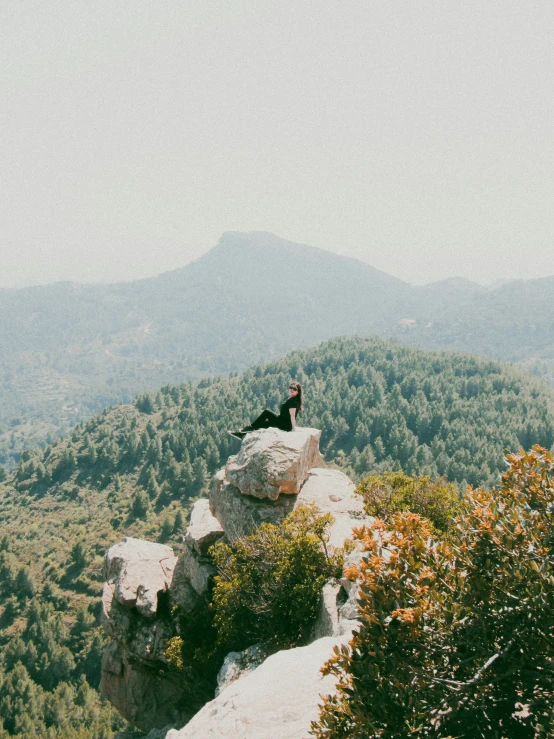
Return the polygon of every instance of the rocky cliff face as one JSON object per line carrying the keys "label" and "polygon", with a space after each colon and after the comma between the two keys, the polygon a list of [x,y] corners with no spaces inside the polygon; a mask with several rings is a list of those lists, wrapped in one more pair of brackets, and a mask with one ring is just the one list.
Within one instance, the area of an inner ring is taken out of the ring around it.
{"label": "rocky cliff face", "polygon": [[166,661],[164,653],[167,641],[175,632],[169,609],[175,605],[190,607],[194,604],[195,594],[182,572],[182,566],[170,547],[127,537],[106,553],[104,570],[105,582],[102,599],[102,621],[110,641],[103,654],[100,690],[129,722],[144,730],[188,719],[179,709],[184,686],[182,678],[165,669]]}
{"label": "rocky cliff face", "polygon": [[[341,548],[354,527],[366,522],[361,499],[356,495],[353,483],[340,471],[323,467],[318,445],[321,431],[301,428],[292,433],[271,429],[248,434],[238,455],[229,458],[225,468],[214,476],[209,498],[195,502],[181,552],[176,556],[168,546],[126,538],[106,553],[103,601],[103,622],[110,639],[103,658],[101,691],[129,721],[144,731],[163,726],[186,726],[168,733],[168,738],[229,736],[302,739],[317,712],[318,697],[333,690],[333,680],[321,676],[319,669],[329,656],[333,645],[348,638],[356,623],[356,587],[347,581],[329,581],[323,589],[318,620],[314,627],[312,645],[290,650],[267,657],[256,648],[229,655],[220,671],[218,696],[191,719],[183,708],[190,687],[184,674],[169,670],[164,652],[168,640],[176,633],[170,611],[177,605],[185,617],[208,591],[215,571],[207,550],[221,538],[230,542],[251,533],[264,522],[279,523],[298,506],[315,503],[322,512],[330,512],[335,518],[330,530],[330,545]],[[349,557],[360,557],[356,550]]]}

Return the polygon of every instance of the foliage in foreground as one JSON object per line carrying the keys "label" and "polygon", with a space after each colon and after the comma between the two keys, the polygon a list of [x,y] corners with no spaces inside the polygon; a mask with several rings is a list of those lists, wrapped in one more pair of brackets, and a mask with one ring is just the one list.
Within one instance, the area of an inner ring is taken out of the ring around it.
{"label": "foliage in foreground", "polygon": [[554,727],[554,652],[551,639],[554,632],[554,457],[536,445],[531,452],[512,455],[499,492],[469,491],[456,524],[457,537],[453,543],[432,541],[429,524],[416,513],[395,514],[388,525],[378,518],[371,529],[362,529],[356,534],[368,554],[361,565],[346,574],[360,580],[362,625],[348,646],[340,648],[324,669],[338,677],[338,695],[325,701],[319,720],[312,727],[312,734],[319,739],[391,739],[398,737],[436,737],[528,739],[552,735]]}
{"label": "foliage in foreground", "polygon": [[342,552],[331,553],[326,550],[327,528],[333,519],[330,514],[320,515],[315,507],[302,507],[290,514],[280,525],[264,524],[252,535],[240,539],[230,546],[219,542],[211,550],[218,571],[212,604],[219,640],[239,649],[262,642],[269,642],[277,648],[282,649],[305,643],[316,617],[322,587],[328,578],[341,573]]}
{"label": "foliage in foreground", "polygon": [[427,476],[412,477],[399,470],[398,472],[387,472],[381,475],[372,475],[360,481],[356,491],[364,498],[367,515],[376,516],[388,522],[395,513],[410,511],[427,519],[438,532],[446,532],[452,528],[454,519],[461,507],[461,497],[456,487],[442,478],[433,481]]}
{"label": "foliage in foreground", "polygon": [[342,567],[342,550],[331,552],[327,550],[327,528],[333,519],[330,514],[321,515],[314,506],[297,508],[279,525],[263,524],[257,531],[230,544],[218,543],[209,550],[218,571],[210,602],[202,609],[191,631],[189,613],[184,617],[179,636],[170,640],[166,654],[172,667],[190,672],[191,667],[203,679],[207,674],[219,670],[223,656],[231,650],[238,651],[255,644],[264,644],[265,651],[272,652],[306,643],[317,615],[321,589],[328,578],[339,575]]}
{"label": "foliage in foreground", "polygon": [[[504,467],[504,451],[538,443],[549,447],[554,441],[554,396],[540,381],[499,363],[458,355],[431,354],[372,339],[337,339],[305,352],[294,352],[277,362],[251,369],[241,375],[163,388],[157,393],[141,395],[133,405],[111,408],[75,428],[71,435],[41,450],[23,452],[16,474],[0,483],[0,679],[7,696],[4,730],[19,735],[28,714],[36,726],[49,726],[49,704],[63,699],[55,693],[62,682],[78,692],[83,673],[92,688],[97,687],[102,639],[99,624],[98,600],[102,585],[102,558],[107,548],[125,536],[162,541],[177,547],[191,500],[206,488],[211,475],[237,446],[224,430],[245,423],[264,406],[275,407],[284,398],[291,376],[307,386],[302,425],[323,428],[321,448],[326,458],[354,477],[402,468],[409,474],[444,475],[450,482],[494,485]],[[24,664],[38,700],[12,700],[12,678],[18,660],[5,661],[4,655],[19,654],[24,641]],[[96,694],[94,710],[102,712],[105,735],[110,737],[121,719]],[[35,596],[52,604],[57,617],[40,612],[40,630],[31,629]],[[188,640],[199,656],[212,639],[210,621],[197,614],[195,622],[207,624],[202,639]],[[75,706],[67,709],[65,726],[89,726]],[[56,629],[60,617],[65,629]],[[75,661],[66,660],[68,649]]]}

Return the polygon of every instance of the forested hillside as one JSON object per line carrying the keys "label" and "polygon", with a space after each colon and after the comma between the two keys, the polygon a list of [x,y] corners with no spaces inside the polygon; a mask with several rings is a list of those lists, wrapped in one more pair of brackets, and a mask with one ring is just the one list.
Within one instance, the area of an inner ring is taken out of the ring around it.
{"label": "forested hillside", "polygon": [[414,312],[414,318],[418,318],[415,325],[396,327],[394,332],[402,342],[431,350],[442,349],[457,351],[468,351],[479,355],[518,363],[538,374],[554,379],[554,276],[530,281],[515,281],[488,290],[464,281],[450,280],[418,288],[422,296],[421,308]]}
{"label": "forested hillside", "polygon": [[360,262],[260,233],[256,234],[225,234],[215,248],[187,267],[151,279],[113,285],[80,285],[65,283],[19,290],[0,290],[0,463],[13,464],[23,446],[31,447],[113,403],[129,402],[138,392],[189,379],[239,370],[334,336],[351,333],[378,333],[383,316],[400,316],[404,283]]}
{"label": "forested hillside", "polygon": [[358,261],[287,241],[265,233],[239,234],[225,234],[216,247],[187,267],[150,279],[115,285],[79,285],[64,283],[21,290],[0,290],[0,464],[16,465],[21,450],[53,438],[112,403],[130,402],[137,393],[167,384],[240,370],[338,335],[396,336],[400,342],[426,348],[468,351],[494,358],[520,362],[534,371],[554,377],[554,278],[512,283],[491,291],[463,280],[450,280],[423,287],[413,287]]}
{"label": "forested hillside", "polygon": [[496,362],[452,354],[433,354],[374,339],[337,339],[310,350],[293,352],[283,359],[224,378],[164,387],[160,392],[140,395],[133,404],[111,408],[76,427],[68,437],[43,449],[25,452],[14,475],[0,486],[0,635],[2,650],[0,677],[0,715],[5,725],[0,737],[38,735],[50,726],[52,737],[88,739],[111,736],[119,720],[96,694],[102,640],[97,629],[102,558],[106,549],[126,534],[178,544],[190,502],[206,489],[210,476],[239,445],[224,432],[251,419],[262,407],[274,407],[284,398],[291,377],[305,384],[305,411],[299,423],[323,429],[321,448],[326,458],[356,477],[371,472],[401,468],[410,473],[442,474],[462,487],[465,483],[494,485],[504,467],[504,453],[537,443],[549,448],[554,444],[554,392],[540,380]]}

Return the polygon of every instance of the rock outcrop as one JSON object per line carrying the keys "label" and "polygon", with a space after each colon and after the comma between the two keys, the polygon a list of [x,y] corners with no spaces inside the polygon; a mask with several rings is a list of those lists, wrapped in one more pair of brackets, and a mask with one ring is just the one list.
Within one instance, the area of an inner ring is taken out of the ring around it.
{"label": "rock outcrop", "polygon": [[[221,470],[214,476],[210,493],[210,506],[214,515],[223,526],[226,538],[232,542],[238,538],[252,533],[263,523],[277,524],[298,507],[315,503],[322,513],[331,513],[335,519],[329,530],[330,542],[335,547],[343,547],[344,540],[351,537],[353,526],[360,526],[369,521],[363,510],[363,503],[355,493],[355,487],[348,477],[338,470],[314,468],[310,472],[297,497],[282,493],[275,501],[257,499],[243,493],[226,479],[225,470]],[[336,492],[327,494],[331,489]]]}
{"label": "rock outcrop", "polygon": [[254,645],[241,652],[230,652],[225,658],[217,677],[217,682],[216,697],[229,685],[233,682],[251,672],[264,662],[268,655],[267,650],[260,645]]}
{"label": "rock outcrop", "polygon": [[135,607],[140,614],[147,617],[155,616],[158,603],[158,593],[166,591],[172,581],[177,559],[170,547],[163,545],[127,537],[123,541],[110,548],[105,557],[104,578],[108,584],[114,583],[113,596],[118,603],[127,608]]}
{"label": "rock outcrop", "polygon": [[[357,624],[358,612],[358,584],[343,577],[339,580],[329,580],[322,589],[318,615],[312,631],[312,639],[317,639],[326,636],[341,636],[352,633]],[[363,553],[362,547],[358,544],[355,548],[345,559],[345,569],[354,564],[358,565],[362,559]]]}
{"label": "rock outcrop", "polygon": [[296,499],[294,507],[315,503],[321,512],[332,514],[334,521],[329,528],[329,543],[336,548],[343,547],[345,539],[352,537],[352,528],[370,522],[364,510],[363,501],[355,492],[355,485],[345,474],[336,469],[314,468],[310,472]]}
{"label": "rock outcrop", "polygon": [[193,607],[196,595],[188,582],[183,578],[180,563],[170,547],[127,537],[120,543],[110,548],[105,557],[104,575],[106,579],[102,597],[102,623],[110,639],[103,656],[100,690],[126,719],[144,731],[170,723],[183,722],[189,716],[178,709],[183,693],[183,680],[165,669],[167,661],[164,653],[168,639],[174,635],[174,627],[170,614],[171,605],[179,605],[186,611]]}
{"label": "rock outcrop", "polygon": [[[167,669],[166,644],[178,629],[170,613],[176,605],[184,618],[209,592],[215,572],[208,549],[219,540],[231,542],[254,531],[263,523],[278,523],[299,506],[315,504],[322,513],[331,513],[334,519],[329,531],[329,546],[339,549],[351,535],[353,527],[369,522],[353,483],[340,470],[324,468],[318,446],[321,431],[303,428],[291,433],[270,429],[248,434],[240,450],[213,479],[209,497],[195,502],[179,557],[169,547],[128,538],[111,548],[105,558],[106,582],[103,595],[103,624],[111,640],[105,651],[102,669],[101,691],[127,719],[144,731],[169,725],[182,726],[189,717],[182,708],[190,688],[182,674]],[[306,647],[280,652],[267,658],[258,646],[227,655],[218,678],[218,695],[181,729],[168,732],[167,737],[182,739],[189,737],[251,737],[303,739],[316,715],[320,695],[333,690],[334,680],[322,677],[319,669],[329,656],[333,645],[347,640],[357,622],[357,586],[344,579],[327,582],[322,592],[319,616],[312,632],[313,643]],[[361,556],[358,548],[348,557],[354,561]]]}
{"label": "rock outcrop", "polygon": [[274,501],[266,499],[259,499],[242,493],[240,489],[227,480],[225,468],[214,475],[210,492],[209,502],[211,511],[214,516],[221,524],[225,532],[226,538],[231,542],[242,536],[252,533],[263,523],[279,523],[293,510],[296,502],[296,496],[286,495],[281,495]]}
{"label": "rock outcrop", "polygon": [[203,595],[208,592],[215,570],[208,555],[208,549],[224,535],[223,527],[210,511],[208,499],[201,499],[195,502],[191,514],[190,523],[185,534],[183,552],[181,557],[184,574],[198,595]]}
{"label": "rock outcrop", "polygon": [[321,666],[330,658],[334,645],[347,642],[347,636],[337,640],[328,636],[309,645],[279,652],[269,657],[253,671],[228,685],[217,697],[202,708],[182,730],[167,734],[172,739],[220,739],[234,737],[238,739],[303,739],[307,736],[311,722],[317,718],[321,697],[334,693],[336,678],[322,675]]}
{"label": "rock outcrop", "polygon": [[190,522],[185,535],[185,542],[189,547],[200,555],[206,555],[210,546],[224,535],[224,530],[220,523],[210,512],[209,503],[208,499],[201,499],[195,502],[191,513]]}
{"label": "rock outcrop", "polygon": [[266,430],[254,432],[247,435],[242,444],[239,454],[229,458],[226,467],[226,479],[244,494],[259,498],[277,499],[280,494],[297,494],[305,480],[310,469],[322,464],[323,459],[319,451],[319,442],[321,431],[304,427],[291,433],[272,428]]}

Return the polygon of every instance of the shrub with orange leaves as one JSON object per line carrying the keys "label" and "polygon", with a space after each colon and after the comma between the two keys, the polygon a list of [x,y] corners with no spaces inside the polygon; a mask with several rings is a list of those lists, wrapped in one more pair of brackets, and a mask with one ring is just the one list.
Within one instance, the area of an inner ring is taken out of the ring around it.
{"label": "shrub with orange leaves", "polygon": [[396,739],[400,737],[445,737],[503,739],[551,737],[554,729],[554,457],[537,445],[532,451],[508,456],[509,467],[498,491],[469,490],[448,542],[433,540],[428,523],[415,513],[397,513],[387,524],[380,520],[356,533],[368,556],[347,575],[360,581],[360,627],[347,647],[340,648],[324,669],[338,677],[338,694],[325,700],[319,720],[312,725],[312,735],[320,739]]}

